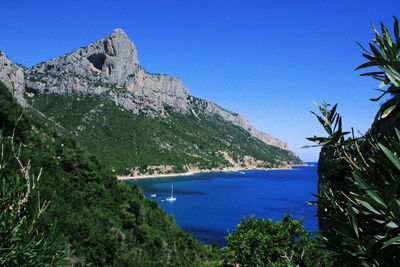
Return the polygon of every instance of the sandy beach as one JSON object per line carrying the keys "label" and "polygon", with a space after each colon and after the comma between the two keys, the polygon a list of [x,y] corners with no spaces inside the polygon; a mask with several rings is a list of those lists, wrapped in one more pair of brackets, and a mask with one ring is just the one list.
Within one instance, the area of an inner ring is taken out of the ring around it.
{"label": "sandy beach", "polygon": [[117,179],[120,180],[140,179],[157,178],[173,177],[184,176],[190,176],[203,173],[224,172],[238,172],[242,171],[259,170],[293,170],[293,167],[302,166],[309,166],[306,164],[304,165],[293,165],[288,167],[276,168],[228,168],[222,169],[202,170],[190,171],[182,173],[159,174],[148,174],[133,176],[123,176],[117,175]]}

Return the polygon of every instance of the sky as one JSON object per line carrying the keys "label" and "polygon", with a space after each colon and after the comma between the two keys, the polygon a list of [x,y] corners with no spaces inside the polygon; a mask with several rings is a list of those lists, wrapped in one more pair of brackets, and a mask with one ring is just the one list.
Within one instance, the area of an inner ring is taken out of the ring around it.
{"label": "sky", "polygon": [[170,74],[181,79],[192,95],[213,101],[227,109],[244,115],[257,128],[288,143],[290,148],[305,161],[317,161],[319,149],[301,149],[302,146],[311,144],[305,139],[314,135],[325,136],[320,126],[309,110],[317,111],[313,102],[338,104],[338,111],[342,115],[345,129],[353,127],[355,131],[365,132],[369,127],[381,103],[372,102],[368,99],[378,96],[378,83],[370,78],[358,76],[363,72],[353,70],[364,61],[356,41],[366,46],[374,38],[371,23],[378,25],[382,21],[392,30],[393,16],[400,17],[400,1],[396,0],[318,0],[289,1],[249,0],[179,0],[63,1],[19,0],[21,1],[2,1],[0,12],[0,49],[13,61],[29,67],[52,58],[63,55],[109,35],[116,28],[122,28],[137,47],[140,64],[149,72]]}

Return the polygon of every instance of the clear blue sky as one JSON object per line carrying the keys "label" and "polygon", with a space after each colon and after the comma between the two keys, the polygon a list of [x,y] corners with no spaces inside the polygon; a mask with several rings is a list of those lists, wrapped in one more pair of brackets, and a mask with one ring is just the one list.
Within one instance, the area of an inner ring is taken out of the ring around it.
{"label": "clear blue sky", "polygon": [[371,78],[360,77],[353,69],[364,61],[354,40],[366,45],[374,37],[369,23],[379,24],[380,20],[392,28],[392,16],[400,16],[400,0],[361,1],[335,0],[274,1],[248,0],[237,1],[223,0],[136,1],[132,0],[120,1],[27,1],[3,1],[0,10],[0,48],[15,62],[28,66],[62,55],[110,34],[116,28],[123,28],[137,47],[139,59],[146,70],[153,73],[164,73],[180,77],[193,95],[214,101],[225,108],[245,115],[254,126],[289,143],[289,147],[305,161],[315,161],[318,157],[318,149],[299,149],[308,143],[305,138],[322,132],[318,124],[309,111],[314,109],[313,101],[320,102],[339,103],[339,110],[344,118],[344,125],[365,132],[368,128],[379,106],[367,99],[378,94],[372,90],[378,86]]}

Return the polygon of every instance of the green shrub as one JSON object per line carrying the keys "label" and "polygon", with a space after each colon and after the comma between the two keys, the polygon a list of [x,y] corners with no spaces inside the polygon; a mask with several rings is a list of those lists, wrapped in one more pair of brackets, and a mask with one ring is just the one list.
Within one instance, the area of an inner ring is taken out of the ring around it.
{"label": "green shrub", "polygon": [[336,112],[336,105],[331,110],[327,104],[319,107],[321,115],[315,114],[327,133],[328,137],[314,137],[308,139],[322,146],[319,165],[320,182],[317,203],[321,234],[324,238],[324,242],[327,249],[333,252],[336,264],[342,266],[398,266],[400,259],[400,133],[394,126],[398,125],[400,95],[400,63],[399,59],[400,43],[398,22],[395,18],[393,39],[387,28],[381,23],[382,35],[374,27],[375,35],[374,44],[370,44],[371,53],[364,49],[367,54],[363,54],[369,61],[361,65],[358,69],[375,66],[381,70],[367,73],[362,76],[370,76],[380,81],[383,88],[381,96],[370,100],[377,101],[389,92],[393,97],[384,103],[379,110],[371,129],[365,136],[358,138],[345,138],[350,132],[343,132],[341,126],[341,118]]}
{"label": "green shrub", "polygon": [[243,218],[241,222],[238,226],[227,238],[227,246],[222,249],[222,258],[224,266],[329,266],[329,256],[319,249],[316,239],[310,239],[310,233],[305,231],[301,221],[293,220],[288,214],[279,221],[267,220],[260,218],[251,217],[247,219]]}
{"label": "green shrub", "polygon": [[60,264],[64,261],[65,255],[65,242],[55,234],[55,225],[45,229],[41,228],[39,222],[40,218],[46,215],[46,211],[50,202],[39,199],[38,182],[42,173],[32,174],[30,162],[24,163],[19,156],[21,147],[14,144],[13,139],[6,139],[0,135],[0,246],[0,266],[55,266]]}
{"label": "green shrub", "polygon": [[[400,252],[400,204],[398,200],[400,196],[400,132],[397,131],[397,137],[386,136],[385,146],[372,137],[343,139],[339,142],[334,142],[332,136],[325,137],[333,141],[323,148],[332,150],[332,157],[327,161],[331,161],[330,179],[320,180],[317,204],[320,218],[323,223],[320,228],[322,236],[324,236],[327,249],[333,251],[337,262],[344,266],[352,265],[361,266],[394,266],[399,262]],[[332,162],[341,164],[333,166]]]}

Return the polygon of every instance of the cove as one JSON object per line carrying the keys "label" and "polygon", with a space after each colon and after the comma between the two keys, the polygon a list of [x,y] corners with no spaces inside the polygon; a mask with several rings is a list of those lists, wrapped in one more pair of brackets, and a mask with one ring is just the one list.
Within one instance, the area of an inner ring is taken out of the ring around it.
{"label": "cove", "polygon": [[[291,214],[295,219],[304,218],[303,223],[307,231],[314,231],[318,230],[316,214],[316,207],[305,202],[315,200],[312,194],[316,194],[318,180],[316,163],[308,163],[312,166],[296,167],[292,170],[263,170],[226,173],[210,173],[187,176],[156,178],[124,180],[126,184],[140,186],[145,196],[158,202],[160,207],[175,218],[176,223],[183,229],[192,233],[194,237],[207,244],[217,243],[221,246],[225,246],[225,237],[240,223],[241,217],[257,216],[267,219],[279,220],[286,214]],[[171,194],[171,186],[174,186],[174,195],[176,201],[165,201]]]}

